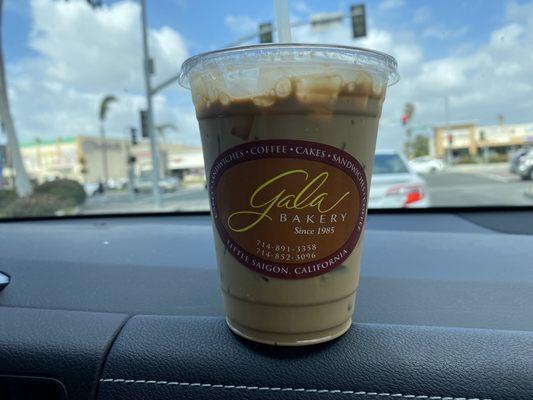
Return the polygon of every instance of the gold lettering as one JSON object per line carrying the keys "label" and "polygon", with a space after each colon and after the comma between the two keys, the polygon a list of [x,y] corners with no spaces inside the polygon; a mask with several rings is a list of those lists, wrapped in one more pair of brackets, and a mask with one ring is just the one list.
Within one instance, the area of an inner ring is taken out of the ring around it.
{"label": "gold lettering", "polygon": [[[349,191],[344,193],[338,200],[328,207],[323,204],[329,194],[327,192],[317,193],[327,181],[329,177],[329,172],[323,172],[312,179],[296,194],[286,194],[288,189],[283,187],[276,195],[262,202],[258,202],[257,198],[262,194],[264,189],[268,188],[276,182],[290,175],[303,175],[304,182],[308,182],[309,174],[306,170],[290,170],[275,176],[265,182],[255,189],[249,199],[249,204],[252,210],[244,210],[235,212],[229,215],[227,222],[229,228],[235,232],[246,232],[254,227],[266,218],[272,222],[272,218],[269,214],[273,207],[290,210],[295,209],[301,210],[307,208],[316,208],[319,213],[323,214],[332,210],[340,204],[344,199],[350,195]],[[249,216],[256,217],[250,223],[240,226],[232,222],[237,216]]]}

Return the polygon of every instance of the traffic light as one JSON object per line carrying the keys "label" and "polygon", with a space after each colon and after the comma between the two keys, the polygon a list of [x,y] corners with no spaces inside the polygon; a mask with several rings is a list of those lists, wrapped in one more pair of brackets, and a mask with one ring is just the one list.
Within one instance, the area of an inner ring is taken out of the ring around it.
{"label": "traffic light", "polygon": [[451,145],[453,144],[453,135],[449,133],[447,136],[448,144]]}
{"label": "traffic light", "polygon": [[137,145],[138,143],[137,129],[133,127],[130,128],[131,140],[131,144],[133,145]]}
{"label": "traffic light", "polygon": [[259,33],[260,43],[271,43],[273,42],[273,38],[272,33],[273,27],[272,23],[263,23],[259,25]]}
{"label": "traffic light", "polygon": [[366,36],[366,21],[365,4],[355,5],[351,6],[352,31],[353,38],[357,38]]}
{"label": "traffic light", "polygon": [[86,159],[82,156],[80,157],[79,157],[78,161],[80,165],[80,172],[85,175],[86,174],[88,173],[87,164]]}
{"label": "traffic light", "polygon": [[142,138],[147,138],[149,137],[148,118],[148,114],[146,110],[142,110],[141,109],[140,114],[141,134]]}

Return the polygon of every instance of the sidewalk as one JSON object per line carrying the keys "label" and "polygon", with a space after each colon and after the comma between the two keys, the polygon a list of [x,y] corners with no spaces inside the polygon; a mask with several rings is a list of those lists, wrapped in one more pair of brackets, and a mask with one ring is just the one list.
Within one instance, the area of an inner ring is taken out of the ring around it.
{"label": "sidewalk", "polygon": [[446,169],[451,172],[457,171],[464,172],[488,171],[497,170],[504,170],[508,171],[509,167],[507,162],[503,162],[501,163],[492,163],[486,164],[482,163],[470,164],[462,164],[447,166]]}

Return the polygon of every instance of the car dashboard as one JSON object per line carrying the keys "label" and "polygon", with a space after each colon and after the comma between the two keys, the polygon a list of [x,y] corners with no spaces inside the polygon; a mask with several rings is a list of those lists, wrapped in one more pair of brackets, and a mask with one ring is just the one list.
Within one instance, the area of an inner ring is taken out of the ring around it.
{"label": "car dashboard", "polygon": [[272,347],[248,342],[231,334],[225,326],[209,216],[200,214],[75,218],[0,222],[0,270],[11,278],[0,294],[0,394],[11,393],[9,399],[35,398],[66,399],[269,399],[404,398],[437,399],[533,399],[533,211],[525,209],[448,210],[373,211],[368,218],[360,284],[353,327],[346,335],[332,342],[303,348]]}

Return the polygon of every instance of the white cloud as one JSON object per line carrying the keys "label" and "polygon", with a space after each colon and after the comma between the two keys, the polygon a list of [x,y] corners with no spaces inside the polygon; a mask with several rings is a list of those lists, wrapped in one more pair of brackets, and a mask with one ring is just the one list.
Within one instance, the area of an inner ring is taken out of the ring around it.
{"label": "white cloud", "polygon": [[[13,112],[22,140],[80,134],[97,135],[97,112],[100,100],[107,94],[114,94],[120,100],[111,106],[108,121],[109,135],[122,136],[127,126],[139,124],[138,111],[145,107],[142,68],[142,48],[139,9],[138,3],[128,0],[115,3],[93,10],[82,1],[33,0],[30,4],[32,15],[32,31],[28,43],[39,55],[13,64],[8,64],[8,79]],[[149,30],[150,51],[155,61],[156,72],[152,82],[156,83],[177,73],[179,64],[188,56],[187,46],[179,33],[167,26]],[[180,138],[185,142],[199,144],[196,125],[191,123],[194,113],[189,97],[189,93],[176,85],[169,91],[180,99],[178,107],[163,94],[154,98],[156,123],[173,123],[179,126],[181,133]]]}
{"label": "white cloud", "polygon": [[382,0],[379,4],[379,8],[383,10],[389,10],[403,7],[405,4],[405,0]]}
{"label": "white cloud", "polygon": [[255,20],[248,16],[242,15],[227,15],[224,19],[225,25],[231,30],[235,32],[243,34],[247,34],[255,32],[258,30],[259,21]]}
{"label": "white cloud", "polygon": [[[400,118],[405,102],[414,102],[416,109],[413,124],[436,124],[444,122],[444,96],[449,98],[452,120],[476,120],[482,123],[494,123],[498,114],[504,114],[508,122],[531,122],[533,105],[533,57],[533,6],[524,6],[511,3],[506,14],[507,22],[494,31],[482,45],[469,45],[468,51],[461,51],[466,42],[439,55],[432,54],[430,60],[425,53],[423,42],[413,33],[400,33],[379,25],[380,20],[370,21],[367,38],[352,40],[349,26],[345,25],[339,29],[316,33],[305,27],[295,30],[296,40],[321,43],[353,45],[371,48],[389,53],[398,59],[401,81],[389,89],[383,112],[377,146],[401,148],[404,138]],[[465,35],[468,28],[454,30],[443,39]],[[430,12],[419,11],[419,22],[430,18]],[[430,35],[430,47],[436,38]]]}
{"label": "white cloud", "polygon": [[[139,6],[135,1],[123,1],[93,10],[83,2],[69,2],[42,0],[31,1],[32,9],[33,27],[29,45],[40,54],[48,76],[70,85],[86,89],[118,90],[142,88],[142,49]],[[151,29],[149,36],[152,56],[156,61],[156,78],[164,78],[176,73],[177,67],[187,56],[187,49],[180,35],[169,27],[164,26],[156,30]]]}

